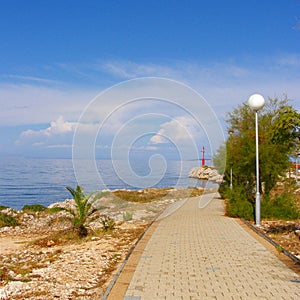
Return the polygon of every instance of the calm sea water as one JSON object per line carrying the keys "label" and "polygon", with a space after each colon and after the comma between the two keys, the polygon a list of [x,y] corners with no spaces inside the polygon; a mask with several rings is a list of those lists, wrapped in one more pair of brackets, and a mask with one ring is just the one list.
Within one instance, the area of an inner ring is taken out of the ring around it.
{"label": "calm sea water", "polygon": [[[0,160],[0,205],[8,206],[16,209],[20,209],[26,204],[41,204],[47,206],[52,203],[63,201],[70,196],[64,186],[69,186],[74,187],[78,184],[82,185],[86,192],[108,189],[112,190],[117,189],[130,189],[132,190],[149,187],[180,187],[213,185],[202,181],[188,178],[188,174],[190,170],[198,165],[198,161],[166,161],[163,167],[160,162],[152,163],[149,167],[149,162],[140,160],[131,162],[128,166],[128,162],[122,161],[98,160],[95,162],[81,161],[75,172],[74,171],[72,159],[34,159],[10,158]],[[93,170],[95,167],[97,171],[97,175]]]}

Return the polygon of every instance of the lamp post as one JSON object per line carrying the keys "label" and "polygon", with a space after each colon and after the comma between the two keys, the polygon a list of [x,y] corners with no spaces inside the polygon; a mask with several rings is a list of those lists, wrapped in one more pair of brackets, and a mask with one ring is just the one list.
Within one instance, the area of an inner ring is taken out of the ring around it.
{"label": "lamp post", "polygon": [[299,152],[297,148],[296,157],[296,175],[295,173],[296,177],[296,185],[298,185],[298,160]]}
{"label": "lamp post", "polygon": [[263,96],[259,94],[254,94],[249,97],[248,103],[250,107],[255,113],[255,121],[256,141],[256,199],[255,216],[256,226],[260,226],[260,196],[259,185],[260,187],[259,180],[259,148],[258,143],[259,145],[258,136],[258,111],[264,107],[265,101]]}
{"label": "lamp post", "polygon": [[[232,168],[232,163],[231,161],[230,172],[230,188],[232,191],[233,187],[233,183]],[[231,139],[233,132],[233,130],[229,130],[230,138]]]}
{"label": "lamp post", "polygon": [[298,177],[298,168],[299,170],[298,158],[300,153],[299,152],[300,133],[300,129],[298,126],[294,128],[293,133],[296,138],[297,139],[298,139],[297,147],[296,152],[296,175],[295,173],[296,178],[296,182],[297,186],[299,184]]}

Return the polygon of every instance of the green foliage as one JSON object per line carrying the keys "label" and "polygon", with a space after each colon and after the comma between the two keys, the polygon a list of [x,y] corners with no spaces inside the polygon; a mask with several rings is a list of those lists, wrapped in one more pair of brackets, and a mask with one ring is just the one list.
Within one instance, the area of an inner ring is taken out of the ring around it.
{"label": "green foliage", "polygon": [[3,213],[0,213],[0,228],[3,227],[10,226],[8,227],[13,226],[17,226],[18,224],[17,220],[14,218],[10,216]]}
{"label": "green foliage", "polygon": [[283,252],[283,249],[281,245],[277,245],[277,247],[276,248],[279,254]]}
{"label": "green foliage", "polygon": [[227,199],[226,206],[226,215],[232,217],[236,217],[243,218],[249,220],[253,219],[254,213],[254,208],[253,203],[250,203],[243,194],[245,192],[240,187],[236,187],[236,188],[232,190],[228,189],[223,189],[222,193],[220,193],[222,197]]}
{"label": "green foliage", "polygon": [[[245,102],[228,114],[228,121],[230,134],[225,145],[222,146],[214,158],[214,162],[218,162],[224,158],[224,148],[226,148],[226,166],[224,175],[225,185],[220,188],[221,193],[228,196],[230,191],[229,187],[230,181],[230,169],[232,172],[233,194],[230,195],[231,203],[234,199],[237,208],[230,207],[229,212],[235,215],[241,215],[241,210],[245,209],[248,216],[248,208],[246,209],[244,204],[239,203],[247,200],[253,207],[255,202],[256,182],[256,161],[255,128],[255,114]],[[260,192],[264,197],[268,197],[276,184],[280,176],[284,177],[289,164],[289,160],[290,154],[295,152],[295,148],[297,145],[294,132],[295,128],[299,128],[300,122],[300,114],[290,106],[287,98],[280,100],[276,98],[267,100],[264,109],[258,112],[259,122],[259,148],[260,170]]]}
{"label": "green foliage", "polygon": [[30,205],[24,205],[22,209],[22,211],[29,211],[36,212],[43,211],[47,209],[45,206],[38,204],[34,204]]}
{"label": "green foliage", "polygon": [[216,155],[214,155],[213,159],[213,163],[214,167],[218,170],[219,174],[224,174],[226,165],[226,154],[227,156],[226,149],[226,145],[221,145],[219,149],[217,151]]}
{"label": "green foliage", "polygon": [[132,213],[126,212],[127,213],[123,213],[123,219],[124,221],[128,221],[132,220],[132,215],[133,217]]}
{"label": "green foliage", "polygon": [[116,225],[114,220],[108,216],[104,216],[101,220],[102,227],[103,231],[107,231],[112,230],[115,228],[115,224]]}
{"label": "green foliage", "polygon": [[263,199],[261,203],[261,214],[263,218],[271,218],[287,220],[292,220],[299,219],[300,215],[299,211],[295,205],[292,195],[288,193],[284,193],[281,195],[276,195],[272,198],[268,196]]}
{"label": "green foliage", "polygon": [[54,207],[50,208],[47,208],[47,212],[51,213],[55,213],[65,210],[63,208],[59,207]]}
{"label": "green foliage", "polygon": [[0,211],[6,209],[10,207],[0,205]]}
{"label": "green foliage", "polygon": [[72,187],[65,187],[71,194],[75,202],[75,208],[61,208],[65,211],[72,215],[73,221],[73,226],[76,231],[80,237],[84,237],[88,234],[87,230],[85,226],[88,222],[92,220],[92,215],[101,208],[94,207],[94,203],[99,199],[100,194],[91,193],[86,196],[83,189],[81,186],[77,186],[75,191]]}
{"label": "green foliage", "polygon": [[252,220],[253,218],[253,207],[249,202],[245,200],[237,201],[234,199],[229,199],[227,203],[226,210],[226,214],[231,217],[234,217],[243,218],[247,220]]}

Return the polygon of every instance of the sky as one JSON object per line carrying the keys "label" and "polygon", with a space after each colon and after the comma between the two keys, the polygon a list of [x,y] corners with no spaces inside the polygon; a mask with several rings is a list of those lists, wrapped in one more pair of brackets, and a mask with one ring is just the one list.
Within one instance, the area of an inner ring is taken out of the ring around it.
{"label": "sky", "polygon": [[13,0],[0,2],[0,122],[0,157],[15,156],[68,158],[75,154],[81,156],[85,153],[102,158],[132,156],[164,155],[168,158],[193,159],[200,155],[203,145],[213,153],[227,134],[226,121],[227,113],[246,101],[252,93],[259,93],[266,97],[289,98],[296,109],[300,110],[300,0],[199,1],[141,1],[104,1]]}

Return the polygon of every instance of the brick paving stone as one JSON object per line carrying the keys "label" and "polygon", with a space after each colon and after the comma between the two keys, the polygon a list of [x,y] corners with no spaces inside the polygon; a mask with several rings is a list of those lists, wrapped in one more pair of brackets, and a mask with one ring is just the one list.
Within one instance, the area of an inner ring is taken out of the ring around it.
{"label": "brick paving stone", "polygon": [[142,300],[179,299],[296,299],[300,299],[300,289],[299,276],[286,266],[243,228],[236,220],[224,216],[224,208],[223,201],[219,199],[218,194],[210,194],[199,197],[191,198],[176,204],[176,209],[169,208],[153,233],[145,248],[126,293],[125,300],[133,296]]}

